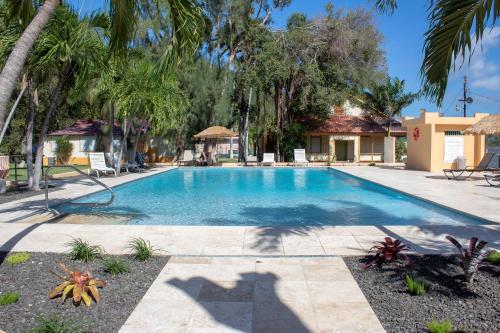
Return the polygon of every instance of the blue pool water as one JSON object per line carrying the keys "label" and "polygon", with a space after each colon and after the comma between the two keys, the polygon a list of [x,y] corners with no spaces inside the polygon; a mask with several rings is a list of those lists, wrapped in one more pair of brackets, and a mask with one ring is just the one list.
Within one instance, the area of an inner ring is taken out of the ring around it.
{"label": "blue pool water", "polygon": [[[130,223],[138,224],[191,225],[232,225],[287,226],[354,225],[411,225],[434,224],[477,224],[485,222],[400,193],[364,180],[359,179],[332,169],[274,168],[180,168],[115,187],[116,199],[111,206],[104,208],[95,208],[68,206],[62,206],[58,209],[63,212],[107,213],[129,215],[133,217]],[[97,201],[105,201],[110,193],[100,192],[77,200],[82,202]]]}

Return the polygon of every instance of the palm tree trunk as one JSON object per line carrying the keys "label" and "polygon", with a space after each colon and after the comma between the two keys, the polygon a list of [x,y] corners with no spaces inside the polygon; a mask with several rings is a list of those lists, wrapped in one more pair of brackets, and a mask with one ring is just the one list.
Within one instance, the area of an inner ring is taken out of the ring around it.
{"label": "palm tree trunk", "polygon": [[47,134],[51,118],[55,111],[57,107],[62,89],[69,75],[71,67],[68,64],[63,71],[59,79],[57,84],[52,93],[50,99],[50,105],[48,110],[45,116],[40,135],[38,139],[34,171],[34,178],[33,183],[32,190],[36,191],[40,191],[40,182],[43,164],[44,144]]}
{"label": "palm tree trunk", "polygon": [[130,131],[131,123],[131,121],[127,121],[127,119],[124,119],[123,132],[124,130],[123,135],[120,147],[120,151],[119,153],[118,160],[116,163],[116,170],[117,174],[120,174],[120,165],[126,148],[128,135]]}
{"label": "palm tree trunk", "polygon": [[110,115],[109,134],[109,154],[112,166],[114,167],[115,163],[114,158],[114,132],[115,112],[115,107],[114,102],[110,102]]}
{"label": "palm tree trunk", "polygon": [[132,161],[135,161],[135,157],[137,150],[138,144],[141,137],[142,131],[142,130],[144,127],[144,121],[142,121],[139,128],[138,129],[135,139],[131,156]]}
{"label": "palm tree trunk", "polygon": [[261,155],[259,156],[260,160],[263,156],[263,153],[265,153],[267,148],[267,139],[268,134],[267,130],[268,112],[266,101],[266,94],[264,94],[263,101],[263,131],[261,149]]}
{"label": "palm tree trunk", "polygon": [[23,33],[16,43],[7,60],[0,74],[0,128],[3,128],[6,113],[9,101],[12,93],[23,68],[27,56],[37,38],[52,16],[56,9],[60,4],[60,0],[46,0],[42,7]]}
{"label": "palm tree trunk", "polygon": [[25,145],[25,156],[27,168],[27,173],[28,187],[30,190],[33,186],[34,180],[33,155],[33,135],[34,121],[36,109],[36,104],[34,92],[33,90],[32,79],[28,77],[27,84],[28,95],[27,93],[28,101],[28,111],[26,119]]}
{"label": "palm tree trunk", "polygon": [[278,157],[278,161],[282,161],[280,159],[280,150],[281,136],[282,138],[281,131],[281,105],[280,101],[281,97],[281,92],[280,94],[281,88],[279,82],[275,82],[274,85],[275,92],[274,95],[274,100],[276,116],[276,142],[275,144],[276,148],[276,152],[275,152]]}

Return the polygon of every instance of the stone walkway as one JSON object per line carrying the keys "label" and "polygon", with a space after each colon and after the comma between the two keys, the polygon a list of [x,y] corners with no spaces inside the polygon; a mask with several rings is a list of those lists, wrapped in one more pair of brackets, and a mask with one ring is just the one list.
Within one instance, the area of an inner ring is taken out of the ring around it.
{"label": "stone walkway", "polygon": [[250,332],[277,333],[336,332],[340,333],[369,332],[373,333],[385,332],[341,257],[308,258],[265,258],[242,257],[236,258],[204,257],[173,257],[159,275],[122,328],[119,333],[151,332],[200,333]]}

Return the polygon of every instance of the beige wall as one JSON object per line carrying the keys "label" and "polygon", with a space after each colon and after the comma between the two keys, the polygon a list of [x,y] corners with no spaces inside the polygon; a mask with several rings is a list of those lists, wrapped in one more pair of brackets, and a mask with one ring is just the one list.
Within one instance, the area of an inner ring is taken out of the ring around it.
{"label": "beige wall", "polygon": [[[408,139],[407,167],[410,169],[422,170],[436,172],[446,168],[452,168],[456,167],[455,163],[444,163],[445,137],[445,131],[462,131],[474,124],[488,114],[477,114],[473,117],[440,117],[438,113],[422,112],[420,118],[410,119],[411,118],[404,119],[403,124],[407,127]],[[485,135],[463,135],[464,147],[464,156],[467,160],[467,165],[476,166],[480,163],[485,151]],[[418,140],[415,140],[413,135],[415,128],[418,128],[420,133]]]}

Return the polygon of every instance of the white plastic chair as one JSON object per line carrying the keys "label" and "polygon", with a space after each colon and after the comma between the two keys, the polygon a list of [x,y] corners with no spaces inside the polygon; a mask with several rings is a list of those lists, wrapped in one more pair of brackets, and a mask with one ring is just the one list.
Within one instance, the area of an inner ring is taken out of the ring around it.
{"label": "white plastic chair", "polygon": [[275,158],[274,153],[264,153],[263,156],[263,158],[260,164],[261,166],[266,165],[267,165],[275,166]]}
{"label": "white plastic chair", "polygon": [[189,164],[193,164],[195,159],[192,150],[184,150],[183,156],[181,160],[180,159],[179,164],[183,164],[185,165]]}
{"label": "white plastic chair", "polygon": [[305,149],[294,149],[294,165],[304,165],[308,166],[309,162],[306,158],[306,156]]}
{"label": "white plastic chair", "polygon": [[103,152],[98,152],[100,153],[89,153],[89,162],[90,166],[88,170],[88,175],[89,175],[94,171],[99,179],[99,172],[101,172],[105,174],[108,173],[114,173],[115,177],[117,176],[116,171],[115,169],[106,166],[104,154]]}

